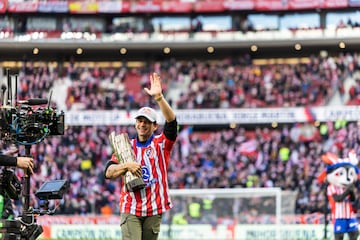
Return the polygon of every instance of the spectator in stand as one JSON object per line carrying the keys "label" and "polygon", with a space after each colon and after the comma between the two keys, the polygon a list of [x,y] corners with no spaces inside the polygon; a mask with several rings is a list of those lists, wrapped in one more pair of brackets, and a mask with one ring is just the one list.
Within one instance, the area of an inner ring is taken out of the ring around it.
{"label": "spectator in stand", "polygon": [[195,19],[194,20],[192,27],[192,31],[196,33],[197,32],[202,32],[203,30],[203,24],[200,18],[199,17]]}

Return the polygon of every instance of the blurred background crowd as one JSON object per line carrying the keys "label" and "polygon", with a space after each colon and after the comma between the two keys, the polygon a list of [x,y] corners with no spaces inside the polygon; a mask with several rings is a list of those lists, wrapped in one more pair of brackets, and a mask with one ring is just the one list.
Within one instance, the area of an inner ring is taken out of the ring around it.
{"label": "blurred background crowd", "polygon": [[154,104],[149,97],[144,96],[142,89],[149,84],[148,74],[151,70],[159,72],[163,79],[165,92],[174,109],[237,108],[280,107],[323,106],[333,102],[346,105],[357,104],[360,85],[360,76],[356,73],[359,69],[359,54],[355,52],[347,52],[332,56],[311,55],[306,61],[299,60],[295,63],[287,63],[257,64],[247,55],[235,58],[231,57],[208,61],[195,59],[187,60],[178,60],[174,59],[150,62],[148,66],[132,68],[122,67],[79,66],[75,63],[64,66],[60,65],[56,68],[50,66],[50,63],[43,62],[35,66],[30,62],[24,62],[20,75],[20,96],[46,98],[52,88],[57,108],[64,110],[97,110],[136,109],[141,106]]}
{"label": "blurred background crowd", "polygon": [[[358,53],[354,52],[332,56],[310,56],[308,63],[257,65],[247,56],[236,59],[220,59],[216,61],[163,61],[155,62],[148,68],[127,68],[77,67],[76,63],[66,66],[53,67],[45,62],[36,66],[31,62],[25,62],[19,73],[19,98],[47,98],[49,91],[53,91],[52,106],[65,110],[105,110],[134,109],[146,105],[155,106],[153,100],[145,95],[141,89],[148,84],[148,77],[150,72],[157,69],[164,80],[164,95],[169,99],[174,109],[211,108],[322,106],[334,100],[342,104],[349,104],[359,96],[357,75],[359,68]],[[200,131],[194,126],[180,125],[178,140],[172,155],[169,173],[170,186],[174,189],[203,188],[220,188],[279,187],[285,191],[296,192],[295,214],[308,214],[322,212],[325,204],[324,196],[318,192],[323,188],[317,181],[317,176],[325,167],[319,157],[328,150],[344,157],[351,148],[359,151],[359,125],[355,122],[340,121],[335,122],[325,122],[315,126],[313,122],[284,124],[273,127],[269,124],[214,128]],[[44,181],[59,179],[69,179],[71,186],[70,191],[62,200],[51,204],[59,204],[57,211],[60,214],[118,214],[117,200],[120,190],[118,181],[108,181],[104,179],[104,167],[113,152],[107,138],[110,132],[128,132],[132,137],[136,134],[133,126],[67,126],[64,136],[53,136],[45,139],[42,143],[32,146],[31,153],[36,160],[35,173],[32,177],[32,189],[38,189]],[[32,195],[33,206],[38,206],[42,203]],[[22,208],[19,200],[17,208]]]}

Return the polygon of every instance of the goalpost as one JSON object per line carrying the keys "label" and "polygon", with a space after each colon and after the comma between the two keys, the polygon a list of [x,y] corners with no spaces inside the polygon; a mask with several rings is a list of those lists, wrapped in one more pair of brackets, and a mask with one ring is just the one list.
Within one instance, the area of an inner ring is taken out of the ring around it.
{"label": "goalpost", "polygon": [[[239,229],[238,225],[255,227],[261,224],[266,224],[271,227],[271,231],[267,231],[267,239],[280,239],[280,229],[282,209],[282,192],[280,188],[217,188],[215,189],[171,189],[170,193],[174,206],[164,217],[168,229],[163,229],[163,235],[159,239],[176,239],[180,240],[187,239],[215,239],[219,240],[256,239],[260,238],[257,234],[256,230],[246,229]],[[245,231],[247,236],[243,236]]]}

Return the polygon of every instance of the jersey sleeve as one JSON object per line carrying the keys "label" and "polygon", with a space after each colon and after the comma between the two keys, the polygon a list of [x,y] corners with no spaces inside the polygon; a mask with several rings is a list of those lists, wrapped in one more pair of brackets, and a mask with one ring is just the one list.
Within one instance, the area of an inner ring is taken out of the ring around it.
{"label": "jersey sleeve", "polygon": [[15,166],[13,167],[17,166],[17,157],[9,156],[1,154],[0,155],[0,165],[3,166]]}
{"label": "jersey sleeve", "polygon": [[174,141],[176,140],[178,131],[178,124],[176,119],[170,122],[165,122],[164,129],[164,134],[169,140]]}
{"label": "jersey sleeve", "polygon": [[113,153],[110,160],[108,161],[106,165],[104,171],[104,175],[106,179],[106,174],[105,174],[109,166],[114,164],[118,164],[119,162],[119,161],[114,153]]}

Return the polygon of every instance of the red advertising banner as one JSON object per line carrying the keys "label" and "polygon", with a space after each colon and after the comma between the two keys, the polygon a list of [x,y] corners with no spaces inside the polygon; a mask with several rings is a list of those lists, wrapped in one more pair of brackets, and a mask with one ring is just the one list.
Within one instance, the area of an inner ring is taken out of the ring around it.
{"label": "red advertising banner", "polygon": [[97,2],[85,1],[71,1],[73,2],[69,2],[68,6],[69,10],[70,13],[79,14],[97,13],[98,9],[98,5]]}
{"label": "red advertising banner", "polygon": [[130,8],[130,12],[133,13],[154,13],[161,12],[161,9],[162,1],[148,1],[140,0],[142,1],[132,2],[131,3]]}
{"label": "red advertising banner", "polygon": [[196,1],[193,6],[194,12],[223,12],[225,9],[223,0],[206,0],[204,1]]}
{"label": "red advertising banner", "polygon": [[320,0],[288,0],[288,8],[289,10],[304,9],[315,9],[320,7]]}
{"label": "red advertising banner", "polygon": [[321,8],[342,8],[360,6],[360,0],[139,0],[135,1],[129,0],[72,0],[68,1],[58,0],[52,0],[50,1],[44,0],[24,1],[14,0],[0,0],[0,13],[9,12],[53,12],[62,13],[69,12],[73,14],[119,13],[179,13],[204,12],[216,12],[249,10],[266,11],[314,9]]}
{"label": "red advertising banner", "polygon": [[8,3],[8,12],[16,12],[25,13],[38,12],[38,3],[36,0],[35,2],[29,1],[30,2],[26,1],[21,2],[14,0],[16,1],[9,0]]}
{"label": "red advertising banner", "polygon": [[282,10],[286,10],[288,9],[287,2],[286,0],[254,0],[255,2],[255,10],[266,11]]}
{"label": "red advertising banner", "polygon": [[193,3],[189,2],[185,2],[174,0],[171,0],[167,1],[162,1],[161,6],[161,12],[178,13],[189,13],[192,11],[193,7]]}
{"label": "red advertising banner", "polygon": [[227,10],[253,10],[255,7],[255,1],[253,0],[224,0],[224,8]]}
{"label": "red advertising banner", "polygon": [[5,13],[7,9],[7,0],[0,0],[0,13]]}

